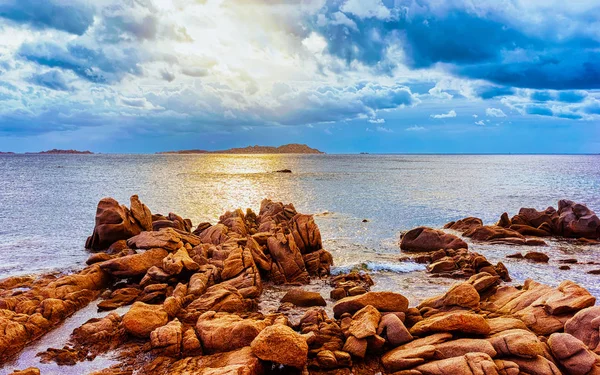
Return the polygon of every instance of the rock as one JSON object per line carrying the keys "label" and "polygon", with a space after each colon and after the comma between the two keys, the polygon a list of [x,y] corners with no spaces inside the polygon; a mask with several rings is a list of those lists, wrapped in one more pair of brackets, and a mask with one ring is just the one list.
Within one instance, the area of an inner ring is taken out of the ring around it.
{"label": "rock", "polygon": [[123,278],[144,275],[151,267],[161,265],[163,260],[168,254],[166,250],[158,248],[154,249],[151,249],[141,253],[112,259],[98,264],[101,269],[117,277]]}
{"label": "rock", "polygon": [[282,303],[288,302],[292,303],[297,306],[303,307],[322,306],[326,306],[326,302],[320,294],[316,292],[310,292],[302,289],[296,288],[287,292],[281,300]]}
{"label": "rock", "polygon": [[29,368],[22,370],[16,370],[9,375],[40,375],[40,370],[37,368],[33,367],[29,367]]}
{"label": "rock", "polygon": [[366,354],[368,343],[367,339],[363,338],[364,339],[359,339],[354,336],[349,336],[346,341],[343,347],[343,351],[350,353],[353,356],[360,358],[364,358]]}
{"label": "rock", "polygon": [[202,355],[203,353],[200,341],[199,340],[193,327],[188,329],[184,331],[182,342],[182,352],[189,356],[198,355]]}
{"label": "rock", "polygon": [[365,307],[354,314],[349,329],[350,334],[354,335],[357,339],[366,338],[377,334],[377,330],[381,316],[381,315],[377,309],[370,305],[365,306]]}
{"label": "rock", "polygon": [[130,196],[130,211],[133,217],[136,221],[139,227],[144,231],[152,231],[152,216],[151,212],[147,206],[142,203],[137,195]]}
{"label": "rock", "polygon": [[212,310],[201,315],[196,324],[196,331],[204,352],[210,354],[220,352],[224,352],[241,348],[249,345],[263,329],[272,324],[272,320],[260,319],[245,319],[237,315],[225,313],[216,313]]}
{"label": "rock", "polygon": [[482,353],[468,353],[461,357],[457,357],[426,363],[415,368],[420,374],[425,375],[494,375],[498,374],[496,364],[488,354]]}
{"label": "rock", "polygon": [[449,249],[455,249],[468,248],[468,245],[462,240],[456,236],[446,233],[445,232],[424,227],[418,227],[407,232],[401,237],[400,248],[405,251],[422,252],[427,252],[436,251],[440,249],[448,250]]}
{"label": "rock", "polygon": [[568,372],[571,375],[600,374],[600,356],[594,353],[580,340],[567,333],[553,333],[547,341],[553,355]]}
{"label": "rock", "polygon": [[396,347],[403,344],[413,340],[413,337],[405,326],[401,319],[394,314],[385,314],[381,319],[378,326],[377,331],[377,335],[384,337],[391,346]]}
{"label": "rock", "polygon": [[260,359],[298,368],[302,368],[306,365],[308,358],[308,345],[303,337],[287,326],[280,324],[275,324],[262,330],[250,345],[253,353]]}
{"label": "rock", "polygon": [[160,351],[161,355],[172,356],[177,356],[180,354],[183,338],[183,325],[176,319],[167,324],[152,331],[150,335],[150,342],[153,349]]}
{"label": "rock", "polygon": [[515,231],[525,236],[545,237],[550,236],[551,236],[551,233],[545,230],[534,227],[527,225],[512,225],[508,228]]}
{"label": "rock", "polygon": [[556,226],[558,234],[567,237],[579,238],[580,237],[592,239],[596,239],[600,238],[600,220],[593,211],[589,209],[584,205],[575,203],[568,200],[562,200],[558,202],[558,215],[559,215]]}
{"label": "rock", "polygon": [[285,281],[290,283],[297,282],[304,284],[309,283],[309,275],[306,269],[304,261],[300,250],[296,244],[292,235],[286,235],[281,232],[274,236],[270,236],[267,240],[268,249],[279,271],[283,276]]}
{"label": "rock", "polygon": [[85,248],[95,250],[102,250],[106,249],[115,242],[121,240],[125,240],[140,233],[142,229],[138,224],[127,207],[121,205],[115,200],[111,198],[103,198],[98,204],[96,215],[94,230],[92,236],[88,237]]}
{"label": "rock", "polygon": [[138,288],[122,288],[116,290],[111,293],[110,298],[106,299],[98,304],[98,310],[101,311],[111,310],[127,305],[131,303],[138,297],[141,292]]}
{"label": "rock", "polygon": [[496,224],[496,226],[499,226],[505,228],[509,228],[512,224],[512,222],[508,215],[508,213],[504,212],[501,216],[499,220]]}
{"label": "rock", "polygon": [[381,312],[406,312],[408,308],[408,299],[400,294],[391,292],[369,292],[364,294],[345,298],[337,302],[333,307],[335,317],[338,318],[345,313],[350,313],[352,314],[368,305],[372,305],[376,309]]}
{"label": "rock", "polygon": [[512,329],[500,332],[493,335],[488,340],[500,356],[514,356],[526,358],[536,358],[536,357],[544,354],[544,350],[543,345],[535,334],[525,329]]}
{"label": "rock", "polygon": [[466,339],[459,339],[450,341],[435,345],[435,359],[444,359],[463,356],[468,353],[484,353],[493,358],[498,354],[489,341],[482,339]]}
{"label": "rock", "polygon": [[549,258],[546,254],[539,252],[529,252],[523,257],[526,259],[541,263],[548,263],[549,259]]}
{"label": "rock", "polygon": [[417,348],[405,349],[397,348],[383,355],[381,358],[382,363],[388,372],[393,372],[411,368],[423,363],[427,360],[433,359],[435,354],[436,348],[430,345],[426,345]]}
{"label": "rock", "polygon": [[488,325],[490,326],[491,330],[489,334],[491,336],[501,332],[510,330],[517,329],[527,330],[527,326],[520,320],[515,318],[505,317],[499,317],[497,318],[487,319]]}
{"label": "rock", "polygon": [[138,249],[144,249],[161,248],[171,252],[173,252],[184,246],[179,234],[174,228],[164,228],[158,231],[146,231],[128,239],[127,242],[128,246]]}
{"label": "rock", "polygon": [[200,266],[190,257],[187,251],[184,247],[182,247],[174,253],[169,254],[163,259],[162,264],[162,269],[166,272],[171,275],[177,275],[183,271],[193,272],[198,270]]}
{"label": "rock", "polygon": [[243,312],[253,310],[256,306],[256,301],[244,298],[238,290],[234,287],[217,284],[207,289],[206,292],[186,307],[186,311],[191,321],[195,321],[201,314],[208,311],[223,312]]}
{"label": "rock", "polygon": [[293,172],[289,169],[283,169],[279,170],[276,170],[275,173],[291,173]]}
{"label": "rock", "polygon": [[480,295],[474,286],[469,283],[460,283],[462,284],[457,284],[450,288],[444,295],[433,297],[422,302],[418,307],[420,310],[427,307],[438,310],[443,309],[449,309],[455,307],[463,307],[471,309],[479,309]]}
{"label": "rock", "polygon": [[467,334],[484,335],[488,335],[491,329],[485,319],[480,315],[464,311],[451,311],[453,312],[439,314],[427,318],[415,324],[410,330],[411,334],[419,336],[436,332],[459,332]]}
{"label": "rock", "polygon": [[123,317],[123,325],[126,331],[132,335],[143,338],[148,338],[153,330],[168,323],[168,315],[161,305],[150,305],[140,302],[135,302],[127,313]]}
{"label": "rock", "polygon": [[175,362],[164,362],[164,357],[159,357],[148,365],[140,369],[140,374],[168,374],[172,375],[179,374],[223,375],[259,375],[264,373],[265,367],[261,361],[253,354],[250,347],[246,347],[239,349],[224,353],[220,353],[204,356],[187,357]]}
{"label": "rock", "polygon": [[469,237],[477,241],[483,241],[485,242],[500,239],[506,239],[515,238],[524,239],[523,235],[513,230],[505,228],[498,226],[479,226],[481,227],[476,227],[468,231],[463,234],[465,237]]}
{"label": "rock", "polygon": [[510,360],[518,365],[521,372],[532,375],[561,375],[560,371],[554,363],[546,358],[541,356],[539,356],[534,359],[519,358],[517,357],[511,358]]}
{"label": "rock", "polygon": [[455,231],[464,232],[473,229],[477,227],[483,226],[483,223],[481,219],[473,217],[469,217],[457,221],[446,224],[444,227],[446,229],[457,230]]}
{"label": "rock", "polygon": [[576,313],[573,317],[566,321],[564,328],[565,333],[567,333],[584,342],[586,346],[596,353],[600,354],[600,306],[593,306],[584,309]]}
{"label": "rock", "polygon": [[559,266],[559,269],[562,270],[570,270],[571,268],[570,266],[564,265],[563,266]]}

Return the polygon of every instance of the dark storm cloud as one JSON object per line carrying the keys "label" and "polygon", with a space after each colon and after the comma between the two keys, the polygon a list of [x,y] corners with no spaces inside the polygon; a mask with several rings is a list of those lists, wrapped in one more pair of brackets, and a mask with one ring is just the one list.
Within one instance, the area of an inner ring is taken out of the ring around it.
{"label": "dark storm cloud", "polygon": [[87,5],[73,1],[47,0],[2,0],[0,3],[0,17],[7,19],[20,24],[28,24],[35,28],[52,28],[68,32],[73,34],[82,35],[94,23],[94,9]]}
{"label": "dark storm cloud", "polygon": [[[413,69],[427,68],[442,62],[451,73],[468,78],[486,80],[502,86],[556,90],[600,88],[600,42],[589,35],[575,33],[566,38],[559,34],[560,28],[550,28],[550,20],[542,19],[537,26],[514,22],[491,12],[472,12],[456,6],[443,12],[437,12],[429,6],[427,1],[421,1],[422,7],[411,12],[399,6],[390,10],[390,17],[382,19],[373,17],[361,18],[349,13],[344,14],[357,27],[353,27],[333,21],[340,11],[339,2],[329,2],[324,14],[330,22],[313,22],[313,27],[330,40],[329,51],[349,62],[355,60],[376,68],[391,69],[396,64],[403,64]],[[591,26],[599,20],[595,16],[584,16],[579,20],[582,25]],[[394,48],[403,50],[405,59],[397,62],[389,52]]]}

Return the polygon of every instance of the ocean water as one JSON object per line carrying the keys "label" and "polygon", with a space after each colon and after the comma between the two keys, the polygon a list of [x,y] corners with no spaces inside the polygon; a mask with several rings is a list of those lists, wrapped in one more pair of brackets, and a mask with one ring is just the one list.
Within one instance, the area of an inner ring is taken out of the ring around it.
{"label": "ocean water", "polygon": [[[426,276],[423,265],[399,261],[398,239],[401,232],[421,225],[440,227],[449,221],[468,216],[481,217],[486,223],[494,223],[505,210],[512,216],[521,207],[545,208],[564,198],[581,202],[600,212],[600,156],[433,155],[88,155],[0,155],[0,277],[55,271],[67,271],[81,269],[89,254],[84,248],[85,239],[92,232],[97,201],[108,195],[128,205],[130,195],[135,194],[155,213],[174,212],[197,223],[204,221],[216,222],[219,216],[227,210],[250,207],[257,211],[263,198],[293,203],[299,212],[315,214],[327,249],[335,256],[335,273],[358,267],[371,269],[377,283],[375,289],[397,290],[413,301],[440,292],[456,281]],[[472,249],[484,254],[492,261],[504,261],[516,283],[530,277],[553,286],[568,278],[582,284],[600,298],[600,277],[585,273],[600,266],[574,265],[571,271],[558,271],[558,259],[574,257],[586,262],[599,259],[600,246],[577,246],[567,241],[550,241],[550,247],[538,249],[551,255],[550,264],[543,265],[504,258],[517,251],[536,250],[509,246],[471,244]],[[280,169],[292,169],[292,174],[271,173]]]}

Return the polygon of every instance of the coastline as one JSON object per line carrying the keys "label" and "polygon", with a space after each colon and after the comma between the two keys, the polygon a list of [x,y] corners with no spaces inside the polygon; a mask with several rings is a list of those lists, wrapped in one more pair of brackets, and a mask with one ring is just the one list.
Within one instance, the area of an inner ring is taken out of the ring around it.
{"label": "coastline", "polygon": [[[284,364],[287,373],[298,373],[304,367],[311,373],[352,368],[356,374],[387,373],[410,369],[426,375],[429,367],[479,363],[511,369],[551,368],[558,375],[571,359],[562,356],[561,346],[566,343],[583,348],[594,343],[579,340],[588,328],[574,315],[596,314],[595,298],[577,284],[564,282],[556,289],[528,280],[521,289],[500,284],[511,279],[505,266],[490,264],[481,254],[473,253],[459,235],[492,245],[509,242],[515,245],[540,245],[543,240],[530,237],[532,231],[542,236],[598,237],[598,232],[584,232],[590,222],[600,227],[599,219],[580,205],[561,200],[558,211],[524,209],[510,219],[505,214],[495,226],[486,226],[475,217],[449,223],[445,231],[421,227],[404,233],[399,247],[414,261],[428,263],[429,274],[463,280],[442,295],[423,300],[409,308],[409,301],[398,291],[370,291],[374,283],[365,271],[329,276],[333,258],[323,247],[319,229],[311,216],[297,213],[293,206],[264,200],[260,212],[227,211],[216,225],[201,223],[194,229],[191,222],[175,214],[155,215],[133,195],[129,209],[108,198],[98,204],[95,230],[85,246],[98,251],[92,254],[84,271],[58,278],[47,276],[3,280],[0,304],[7,311],[15,311],[2,318],[4,324],[21,324],[23,315],[39,316],[25,325],[24,336],[9,336],[0,352],[5,360],[32,340],[38,339],[94,300],[103,311],[132,305],[123,315],[109,313],[74,330],[67,347],[41,352],[42,360],[70,366],[109,353],[116,361],[105,374],[144,368],[145,374],[166,371],[211,371],[217,366],[243,366],[255,374],[268,373],[269,362]],[[530,363],[532,353],[519,353],[519,346],[498,347],[494,344],[514,334],[524,338],[530,347],[545,348],[552,353],[549,357],[536,349],[535,364]],[[223,329],[232,325],[254,332],[250,337],[225,348],[228,335]],[[116,215],[122,219],[118,227],[109,224]],[[283,341],[290,353],[276,347]],[[518,310],[506,310],[506,306],[519,304]],[[26,337],[33,327],[37,327],[35,336]],[[221,332],[225,337],[213,338],[215,332]],[[415,353],[413,347],[428,347]],[[498,298],[507,299],[499,306]]]}

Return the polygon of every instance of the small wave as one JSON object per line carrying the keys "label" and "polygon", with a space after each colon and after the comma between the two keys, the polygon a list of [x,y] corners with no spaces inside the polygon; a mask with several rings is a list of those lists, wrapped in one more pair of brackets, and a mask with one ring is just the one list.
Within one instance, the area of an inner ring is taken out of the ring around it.
{"label": "small wave", "polygon": [[423,271],[426,269],[425,265],[413,262],[393,263],[367,262],[352,264],[334,267],[331,273],[335,275],[358,270],[380,272],[408,273],[418,271]]}

